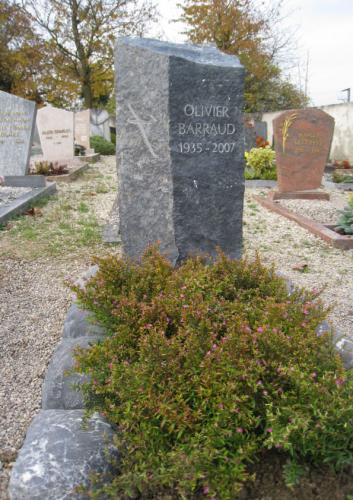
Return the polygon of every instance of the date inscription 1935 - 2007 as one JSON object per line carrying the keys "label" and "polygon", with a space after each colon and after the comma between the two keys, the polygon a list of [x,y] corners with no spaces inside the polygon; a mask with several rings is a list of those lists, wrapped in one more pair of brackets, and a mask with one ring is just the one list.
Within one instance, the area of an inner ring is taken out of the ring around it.
{"label": "date inscription 1935 - 2007", "polygon": [[[178,123],[178,135],[181,139],[178,145],[178,150],[180,153],[193,154],[198,154],[203,152],[218,153],[232,153],[236,148],[236,144],[234,137],[236,130],[235,124],[230,122],[231,120],[229,106],[211,104],[205,105],[200,105],[186,104],[183,109],[183,113],[185,117],[185,122]],[[210,118],[210,120],[205,121],[205,119]]]}

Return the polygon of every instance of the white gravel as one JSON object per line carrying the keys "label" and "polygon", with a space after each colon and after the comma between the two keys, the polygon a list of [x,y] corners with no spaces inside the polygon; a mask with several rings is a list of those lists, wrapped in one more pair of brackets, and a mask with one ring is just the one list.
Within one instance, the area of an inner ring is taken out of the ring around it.
{"label": "white gravel", "polygon": [[330,201],[320,200],[280,200],[281,205],[298,214],[312,219],[317,222],[324,223],[335,224],[340,214],[340,212],[347,203],[347,195],[340,192],[333,192],[330,197]]}
{"label": "white gravel", "polygon": [[[23,441],[27,429],[33,417],[41,406],[41,388],[48,364],[55,348],[61,337],[65,316],[72,301],[71,292],[65,284],[65,278],[76,280],[87,270],[91,263],[87,249],[78,250],[74,256],[64,248],[60,258],[40,258],[24,259],[15,254],[10,257],[0,257],[0,500],[7,499],[7,485],[12,464]],[[107,218],[116,196],[115,190],[116,184],[115,161],[114,157],[107,157],[94,167],[92,178],[81,177],[71,184],[58,184],[59,196],[61,192],[72,193],[73,198],[81,193],[85,202],[91,206],[99,222],[103,223]],[[0,246],[3,251],[7,243],[7,233],[0,233]]]}
{"label": "white gravel", "polygon": [[[332,308],[329,317],[334,327],[341,333],[353,339],[353,281],[351,277],[353,266],[353,250],[344,250],[336,249],[291,221],[262,207],[253,200],[253,194],[259,194],[265,190],[249,190],[246,193],[244,219],[244,245],[246,254],[251,255],[258,251],[264,262],[275,264],[276,268],[296,285],[310,289],[314,288],[323,290],[321,297],[326,305]],[[326,217],[335,210],[332,206],[343,208],[351,195],[339,192],[332,192],[332,202],[303,201],[293,200],[280,203],[306,215],[310,214],[315,220],[327,222]],[[303,263],[307,264],[306,272],[303,273],[292,268]]]}
{"label": "white gravel", "polygon": [[0,207],[9,205],[10,204],[16,199],[24,194],[28,193],[33,189],[29,188],[17,187],[4,186],[0,186]]}

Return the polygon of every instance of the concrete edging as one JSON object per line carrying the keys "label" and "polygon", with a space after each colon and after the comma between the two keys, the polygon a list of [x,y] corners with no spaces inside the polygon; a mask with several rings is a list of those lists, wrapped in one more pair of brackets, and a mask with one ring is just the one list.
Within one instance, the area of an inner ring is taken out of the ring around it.
{"label": "concrete edging", "polygon": [[50,182],[52,183],[47,183],[45,187],[38,188],[34,188],[29,192],[24,194],[13,201],[14,202],[0,209],[0,224],[5,224],[12,218],[17,215],[19,215],[26,211],[32,203],[44,197],[54,194],[57,190],[55,182]]}
{"label": "concrete edging", "polygon": [[342,249],[344,250],[353,248],[353,236],[345,235],[341,235],[337,233],[332,229],[334,226],[330,224],[322,224],[314,221],[304,216],[295,213],[275,202],[267,198],[254,195],[252,198],[264,207],[286,218],[295,222],[306,230],[330,244],[336,248]]}

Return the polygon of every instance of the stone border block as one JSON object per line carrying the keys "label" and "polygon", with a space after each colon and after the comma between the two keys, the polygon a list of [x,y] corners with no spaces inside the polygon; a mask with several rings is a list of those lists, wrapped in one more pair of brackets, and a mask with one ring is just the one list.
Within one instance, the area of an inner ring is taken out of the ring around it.
{"label": "stone border block", "polygon": [[42,391],[42,408],[45,410],[53,409],[74,410],[84,408],[84,403],[83,396],[77,385],[87,381],[88,377],[77,373],[69,374],[66,372],[74,367],[74,351],[76,347],[87,348],[98,341],[100,337],[86,337],[62,340],[57,347],[48,367],[44,381]]}
{"label": "stone border block", "polygon": [[[83,426],[84,410],[41,410],[34,418],[28,430],[24,444],[20,451],[12,471],[9,487],[10,500],[61,500],[84,498],[74,492],[76,487],[83,484],[88,484],[88,479],[91,473],[100,472],[107,475],[114,471],[118,458],[118,453],[112,444],[115,431],[99,414],[95,414],[87,421],[87,427]],[[107,457],[107,451],[113,456],[113,462]],[[114,458],[116,463],[114,467]]]}
{"label": "stone border block", "polygon": [[66,318],[64,324],[63,339],[72,339],[82,337],[97,336],[95,335],[102,336],[105,334],[105,329],[101,326],[89,320],[94,318],[93,314],[88,311],[81,309],[77,303],[73,303],[70,307]]}
{"label": "stone border block", "polygon": [[33,187],[31,188],[46,187],[46,180],[45,176],[41,175],[26,175],[22,176],[5,176],[5,181],[4,185],[12,187]]}
{"label": "stone border block", "polygon": [[49,182],[45,187],[32,189],[30,192],[26,193],[14,200],[11,204],[4,207],[0,208],[0,224],[6,224],[9,220],[15,216],[25,212],[32,204],[41,198],[54,194],[57,190],[55,182]]}

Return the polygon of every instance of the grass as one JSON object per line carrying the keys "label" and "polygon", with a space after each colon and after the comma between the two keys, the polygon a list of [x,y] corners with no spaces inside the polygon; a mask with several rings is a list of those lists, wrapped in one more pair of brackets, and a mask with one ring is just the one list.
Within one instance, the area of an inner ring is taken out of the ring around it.
{"label": "grass", "polygon": [[113,190],[115,184],[113,177],[107,182],[105,176],[92,166],[89,170],[72,183],[58,186],[58,194],[48,198],[39,200],[31,206],[38,209],[33,216],[26,215],[14,217],[6,226],[0,227],[0,257],[11,258],[36,259],[41,257],[70,258],[76,254],[93,254],[108,251],[102,242],[101,236],[103,227],[101,222],[97,219],[95,207],[99,205],[100,199]]}

